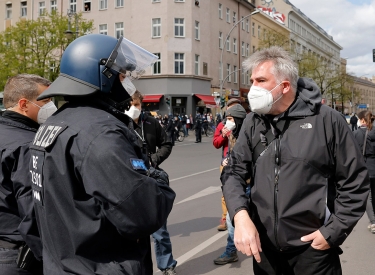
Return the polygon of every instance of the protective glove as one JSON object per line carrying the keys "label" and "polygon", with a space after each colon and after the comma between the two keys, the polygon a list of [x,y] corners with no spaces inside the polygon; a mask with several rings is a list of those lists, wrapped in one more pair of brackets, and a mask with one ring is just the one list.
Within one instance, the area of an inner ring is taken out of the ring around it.
{"label": "protective glove", "polygon": [[149,171],[148,172],[149,177],[150,177],[156,180],[158,183],[167,185],[168,187],[169,185],[169,178],[168,174],[164,171],[163,170],[155,169],[154,167],[150,167]]}

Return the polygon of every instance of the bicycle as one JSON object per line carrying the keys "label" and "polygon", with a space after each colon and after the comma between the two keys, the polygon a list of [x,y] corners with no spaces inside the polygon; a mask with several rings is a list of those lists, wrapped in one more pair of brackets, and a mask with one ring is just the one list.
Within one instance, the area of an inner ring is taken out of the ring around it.
{"label": "bicycle", "polygon": [[176,140],[180,142],[182,142],[184,140],[185,136],[185,134],[182,129],[180,130],[179,130],[176,136]]}

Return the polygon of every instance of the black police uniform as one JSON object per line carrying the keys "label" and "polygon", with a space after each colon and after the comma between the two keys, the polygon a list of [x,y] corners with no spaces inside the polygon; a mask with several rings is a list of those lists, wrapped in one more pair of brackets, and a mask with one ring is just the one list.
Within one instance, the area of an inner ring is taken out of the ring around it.
{"label": "black police uniform", "polygon": [[203,124],[202,118],[200,114],[198,114],[195,119],[195,131],[196,139],[196,143],[199,142],[201,142],[202,136],[202,122]]}
{"label": "black police uniform", "polygon": [[152,274],[152,267],[149,235],[162,226],[172,208],[175,194],[164,181],[154,179],[155,175],[148,176],[148,170],[142,157],[141,149],[132,128],[132,121],[124,114],[114,114],[94,104],[83,106],[69,102],[61,108],[40,127],[30,148],[32,156],[36,161],[30,164],[30,169],[35,176],[37,184],[33,184],[34,197],[38,221],[43,242],[44,274],[84,274],[137,274],[141,275]]}
{"label": "black police uniform", "polygon": [[39,124],[27,117],[15,112],[6,110],[0,117],[0,144],[1,160],[0,183],[0,274],[8,275],[19,274],[37,274],[37,272],[31,273],[21,269],[16,266],[16,260],[18,252],[18,248],[25,242],[30,247],[36,258],[41,259],[42,247],[33,210],[33,203],[31,185],[31,175],[28,170],[30,158],[29,144],[33,139],[38,128]]}

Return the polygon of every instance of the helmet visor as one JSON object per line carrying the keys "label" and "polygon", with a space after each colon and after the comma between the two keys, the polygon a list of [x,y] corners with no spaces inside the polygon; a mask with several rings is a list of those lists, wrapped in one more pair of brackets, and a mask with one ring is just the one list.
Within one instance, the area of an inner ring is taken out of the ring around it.
{"label": "helmet visor", "polygon": [[110,57],[109,56],[109,61],[114,59],[114,63],[107,63],[108,67],[120,73],[126,74],[126,76],[130,78],[130,80],[138,79],[142,75],[145,73],[146,68],[153,65],[158,58],[159,57],[151,53],[134,43],[130,41],[123,37],[120,37],[117,44]]}

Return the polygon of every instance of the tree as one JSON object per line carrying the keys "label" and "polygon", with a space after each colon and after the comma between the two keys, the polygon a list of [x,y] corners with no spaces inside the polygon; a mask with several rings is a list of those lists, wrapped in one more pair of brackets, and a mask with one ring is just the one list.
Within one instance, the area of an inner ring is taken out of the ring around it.
{"label": "tree", "polygon": [[272,46],[278,46],[288,51],[290,51],[290,39],[288,33],[283,33],[270,29],[268,30],[264,29],[263,38],[260,38],[258,46],[259,46],[259,49],[263,49],[268,48]]}
{"label": "tree", "polygon": [[352,91],[351,89],[354,83],[353,78],[353,76],[349,73],[344,72],[346,71],[340,70],[338,71],[336,78],[336,83],[334,86],[334,90],[337,97],[341,103],[341,109],[344,114],[344,102],[347,101],[352,101],[352,95],[353,97]]}
{"label": "tree", "polygon": [[[0,64],[0,90],[3,90],[6,81],[8,77],[21,73],[37,74],[52,81],[56,79],[58,75],[62,54],[70,42],[65,36],[65,32],[68,27],[68,17],[55,12],[40,17],[36,20],[20,20],[15,25],[8,28],[0,34],[0,56],[2,60]],[[82,12],[77,15],[79,35],[82,35],[93,30],[93,22],[82,18]]]}

